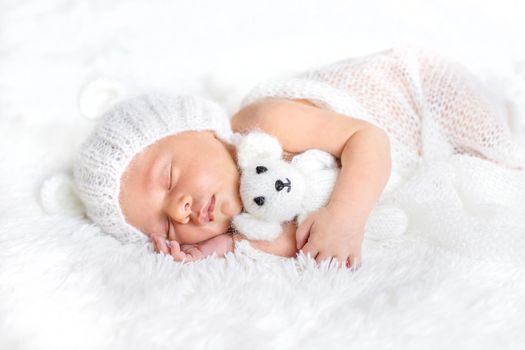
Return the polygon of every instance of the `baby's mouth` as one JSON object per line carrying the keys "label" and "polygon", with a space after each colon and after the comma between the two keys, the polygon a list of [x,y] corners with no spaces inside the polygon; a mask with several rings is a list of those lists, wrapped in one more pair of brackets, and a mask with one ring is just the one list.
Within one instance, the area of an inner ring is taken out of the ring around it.
{"label": "baby's mouth", "polygon": [[198,220],[199,224],[201,225],[205,224],[214,220],[215,195],[212,195],[212,196],[207,204],[201,208],[199,213]]}
{"label": "baby's mouth", "polygon": [[209,205],[207,214],[209,222],[210,221],[214,221],[214,214],[215,202],[216,200],[215,195],[213,195]]}

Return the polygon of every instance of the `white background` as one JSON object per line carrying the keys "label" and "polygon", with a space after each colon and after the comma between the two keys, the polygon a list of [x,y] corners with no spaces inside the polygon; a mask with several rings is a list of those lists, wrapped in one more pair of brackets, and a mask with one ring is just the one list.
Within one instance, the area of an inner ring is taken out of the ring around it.
{"label": "white background", "polygon": [[0,4],[0,109],[2,121],[40,122],[51,119],[71,120],[78,117],[78,97],[84,87],[94,80],[103,79],[118,83],[126,95],[158,88],[173,93],[192,93],[211,94],[232,111],[249,88],[266,77],[298,71],[352,56],[364,54],[398,45],[419,45],[435,49],[467,65],[475,72],[504,73],[525,55],[523,36],[525,32],[525,3],[516,0],[490,1],[479,0],[401,1],[315,1],[311,0],[295,1],[207,1],[197,0],[159,1],[140,1],[2,0]]}

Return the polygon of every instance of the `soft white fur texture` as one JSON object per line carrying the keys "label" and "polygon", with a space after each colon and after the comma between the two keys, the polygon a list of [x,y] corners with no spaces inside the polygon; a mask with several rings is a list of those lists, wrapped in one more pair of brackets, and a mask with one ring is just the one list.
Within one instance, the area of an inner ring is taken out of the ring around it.
{"label": "soft white fur texture", "polygon": [[[134,245],[122,245],[80,217],[46,215],[39,204],[39,189],[47,176],[70,169],[72,154],[94,123],[87,118],[96,116],[101,106],[118,96],[154,89],[212,95],[233,110],[249,87],[266,76],[392,46],[402,40],[429,46],[461,59],[495,87],[509,89],[516,103],[525,99],[505,78],[522,79],[525,55],[521,44],[523,4],[511,1],[435,1],[431,2],[343,1],[327,7],[326,2],[305,1],[285,3],[275,0],[265,2],[141,1],[15,1],[0,3],[0,195],[0,349],[348,349],[522,349],[525,342],[525,231],[520,227],[490,227],[490,215],[513,218],[522,214],[520,204],[509,202],[511,210],[494,210],[481,204],[450,212],[470,218],[471,225],[449,227],[444,217],[422,217],[420,223],[434,223],[430,226],[410,226],[406,236],[364,241],[364,266],[356,272],[315,267],[311,260],[301,258],[296,261],[260,256],[248,249],[235,255],[183,265]],[[463,191],[476,184],[476,177],[456,162],[427,165],[421,169],[419,187],[445,184],[451,166],[464,170],[455,177]],[[479,228],[479,223],[489,221],[489,226]]]}

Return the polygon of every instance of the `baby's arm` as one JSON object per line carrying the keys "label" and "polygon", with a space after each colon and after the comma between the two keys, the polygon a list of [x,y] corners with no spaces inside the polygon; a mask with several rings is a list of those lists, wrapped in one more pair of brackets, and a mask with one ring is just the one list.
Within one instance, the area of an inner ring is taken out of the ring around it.
{"label": "baby's arm", "polygon": [[[283,230],[281,234],[275,240],[271,241],[250,240],[250,245],[254,248],[270,254],[275,255],[287,257],[295,257],[297,252],[296,243],[296,237],[295,235],[297,226],[294,222],[290,222],[282,225]],[[247,239],[243,235],[239,234],[234,234],[233,241],[243,240]]]}
{"label": "baby's arm", "polygon": [[341,160],[341,170],[328,204],[312,214],[299,227],[296,234],[297,248],[319,261],[333,257],[341,263],[356,266],[360,265],[362,244],[365,225],[369,215],[385,186],[390,174],[391,161],[388,135],[382,130],[365,121],[317,107],[306,101],[291,100],[275,98],[263,100],[247,106],[232,117],[232,124],[234,131],[241,132],[259,128],[277,137],[285,150],[294,153],[303,152],[314,147],[328,152]]}

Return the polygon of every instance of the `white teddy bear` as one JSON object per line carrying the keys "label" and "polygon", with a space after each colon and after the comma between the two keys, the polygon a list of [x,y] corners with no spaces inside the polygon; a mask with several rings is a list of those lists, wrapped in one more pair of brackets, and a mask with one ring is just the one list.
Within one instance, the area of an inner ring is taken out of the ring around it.
{"label": "white teddy bear", "polygon": [[[278,237],[282,231],[281,223],[297,218],[297,225],[301,224],[310,214],[328,203],[340,170],[336,160],[330,153],[316,149],[310,149],[296,156],[289,162],[282,158],[283,150],[277,139],[271,135],[258,131],[254,131],[245,135],[235,134],[233,140],[237,150],[237,162],[241,172],[240,185],[240,193],[245,212],[234,217],[232,223],[235,229],[250,239],[271,241]],[[407,230],[408,217],[400,208],[384,205],[377,205],[367,220],[366,237],[379,240],[389,237],[401,235]]]}
{"label": "white teddy bear", "polygon": [[297,215],[297,224],[301,223],[313,212],[327,204],[338,176],[339,170],[336,160],[331,154],[317,149],[312,149],[294,157],[291,162],[285,161],[282,157],[283,150],[277,139],[270,135],[257,131],[245,135],[235,134],[233,139],[237,149],[238,165],[241,171],[240,192],[245,212],[233,218],[233,227],[250,239],[272,241],[282,232],[281,223],[286,221],[293,220]]}

